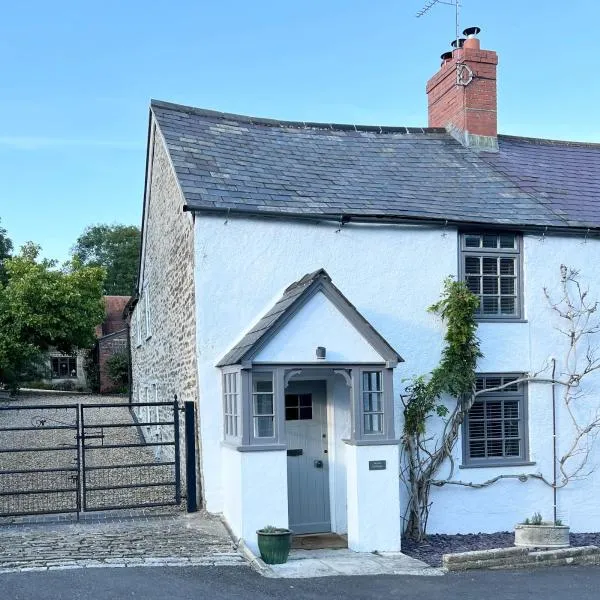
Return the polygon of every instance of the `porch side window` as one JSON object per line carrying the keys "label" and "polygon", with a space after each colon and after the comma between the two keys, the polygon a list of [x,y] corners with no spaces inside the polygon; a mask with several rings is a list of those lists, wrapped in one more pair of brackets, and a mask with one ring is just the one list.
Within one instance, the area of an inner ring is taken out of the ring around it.
{"label": "porch side window", "polygon": [[273,378],[272,373],[254,373],[252,380],[252,405],[253,427],[254,438],[271,438],[275,437],[275,423]]}
{"label": "porch side window", "polygon": [[239,437],[241,433],[240,426],[240,401],[238,373],[223,373],[223,391],[224,413],[224,424],[225,436],[228,438],[235,438]]}
{"label": "porch side window", "polygon": [[361,391],[363,410],[363,430],[364,434],[382,434],[384,431],[384,405],[382,379],[382,371],[363,371],[361,378]]}

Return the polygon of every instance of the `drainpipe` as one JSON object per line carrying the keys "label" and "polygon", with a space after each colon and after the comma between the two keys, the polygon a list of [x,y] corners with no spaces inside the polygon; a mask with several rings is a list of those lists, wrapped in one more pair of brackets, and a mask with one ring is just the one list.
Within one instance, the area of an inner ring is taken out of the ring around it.
{"label": "drainpipe", "polygon": [[557,516],[557,447],[556,424],[556,384],[555,382],[556,360],[554,357],[552,360],[553,365],[552,370],[552,406],[553,428],[553,512],[554,524],[556,524]]}

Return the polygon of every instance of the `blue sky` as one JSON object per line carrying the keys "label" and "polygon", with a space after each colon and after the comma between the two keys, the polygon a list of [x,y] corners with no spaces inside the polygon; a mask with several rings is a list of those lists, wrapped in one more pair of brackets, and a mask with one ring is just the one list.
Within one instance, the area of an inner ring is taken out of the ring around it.
{"label": "blue sky", "polygon": [[[427,125],[425,82],[439,68],[439,57],[454,36],[454,9],[439,4],[425,17],[416,20],[415,13],[426,0],[173,0],[166,2],[127,0],[97,2],[32,0],[4,4],[0,26],[0,219],[17,246],[30,239],[42,244],[45,256],[63,259],[88,223],[140,223],[149,98],[154,98],[219,110],[284,119],[416,126]],[[600,4],[597,0],[463,0],[461,26],[480,25],[482,46],[499,52],[499,128],[502,133],[600,142],[600,79],[598,75]]]}

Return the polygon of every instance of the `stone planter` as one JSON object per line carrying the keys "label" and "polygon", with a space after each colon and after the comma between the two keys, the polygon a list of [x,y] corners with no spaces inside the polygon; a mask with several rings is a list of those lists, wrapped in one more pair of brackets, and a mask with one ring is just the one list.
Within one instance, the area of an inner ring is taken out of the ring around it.
{"label": "stone planter", "polygon": [[555,525],[548,523],[544,523],[540,525],[520,524],[515,525],[515,546],[522,547],[564,548],[570,546],[569,533],[570,529],[569,526]]}

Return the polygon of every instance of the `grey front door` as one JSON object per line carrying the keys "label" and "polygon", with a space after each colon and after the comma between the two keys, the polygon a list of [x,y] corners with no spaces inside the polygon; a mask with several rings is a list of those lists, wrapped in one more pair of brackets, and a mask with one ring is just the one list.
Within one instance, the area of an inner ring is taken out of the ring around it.
{"label": "grey front door", "polygon": [[327,455],[326,381],[298,381],[289,383],[285,393],[285,402],[286,430],[288,454],[288,491],[289,527],[296,534],[327,532],[331,531],[329,488],[329,473]]}

